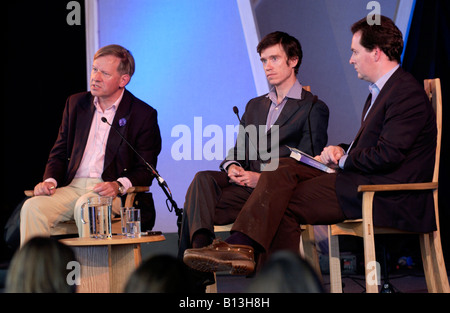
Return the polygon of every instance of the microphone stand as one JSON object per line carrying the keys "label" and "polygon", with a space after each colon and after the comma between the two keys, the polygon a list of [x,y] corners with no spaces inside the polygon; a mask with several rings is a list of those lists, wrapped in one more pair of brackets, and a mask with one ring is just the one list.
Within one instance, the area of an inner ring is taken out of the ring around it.
{"label": "microphone stand", "polygon": [[314,156],[315,156],[314,148],[313,144],[312,133],[311,126],[310,115],[314,105],[318,100],[318,99],[317,95],[314,95],[313,98],[312,103],[310,109],[308,113],[308,123],[309,131],[311,146],[311,155]]}
{"label": "microphone stand", "polygon": [[[175,211],[176,216],[177,214],[177,220],[178,234],[180,238],[181,233],[182,217],[183,213],[183,209],[178,208],[177,204],[173,199],[172,194],[166,182],[153,167],[153,166],[148,163],[135,149],[128,141],[113,125],[109,123],[105,117],[101,117],[101,121],[109,125],[133,151],[144,163],[149,171],[154,175],[159,185],[167,197],[166,203],[169,212]],[[167,202],[168,200],[172,206],[170,209]]]}
{"label": "microphone stand", "polygon": [[[166,204],[169,211],[170,212],[175,211],[175,213],[177,217],[177,223],[178,233],[179,239],[181,235],[181,227],[182,223],[183,209],[178,208],[177,204],[174,200],[172,194],[168,185],[166,182],[152,166],[141,157],[148,169],[155,177],[158,182],[158,184],[161,188],[165,194],[167,198],[166,200]],[[170,202],[171,206],[170,208],[167,202]]]}
{"label": "microphone stand", "polygon": [[[177,217],[177,221],[178,235],[180,239],[181,233],[182,219],[183,213],[183,209],[178,208],[177,204],[174,200],[171,193],[170,189],[167,184],[159,175],[155,175],[159,185],[165,194],[167,198],[166,200],[166,204],[169,211],[170,212],[175,211],[175,213]],[[150,165],[146,163],[149,168],[151,172],[155,174],[156,172]],[[170,202],[171,206],[170,208],[167,202]]]}

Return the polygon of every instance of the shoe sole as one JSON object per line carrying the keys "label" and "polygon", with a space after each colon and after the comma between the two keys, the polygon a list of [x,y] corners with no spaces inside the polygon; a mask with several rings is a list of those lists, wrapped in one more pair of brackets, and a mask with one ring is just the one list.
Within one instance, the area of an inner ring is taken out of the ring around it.
{"label": "shoe sole", "polygon": [[185,264],[194,269],[204,272],[216,272],[227,271],[234,275],[247,275],[253,272],[255,267],[255,263],[251,261],[239,260],[233,260],[225,261],[210,257],[206,256],[190,255],[185,255],[183,261],[184,259]]}

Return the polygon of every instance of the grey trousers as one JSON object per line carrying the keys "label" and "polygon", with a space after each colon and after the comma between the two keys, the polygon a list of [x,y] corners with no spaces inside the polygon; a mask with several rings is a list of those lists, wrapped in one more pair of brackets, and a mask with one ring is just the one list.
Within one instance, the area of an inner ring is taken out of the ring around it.
{"label": "grey trousers", "polygon": [[227,173],[218,171],[201,171],[196,174],[188,189],[186,194],[184,208],[178,255],[181,259],[185,250],[191,247],[192,237],[199,229],[207,229],[213,236],[214,232],[214,225],[224,225],[233,223],[253,190],[252,188],[239,186],[230,183]]}

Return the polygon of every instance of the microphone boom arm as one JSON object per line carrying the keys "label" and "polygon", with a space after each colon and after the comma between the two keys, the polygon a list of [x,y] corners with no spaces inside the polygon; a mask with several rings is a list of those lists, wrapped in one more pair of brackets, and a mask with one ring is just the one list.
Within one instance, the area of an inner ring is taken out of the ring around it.
{"label": "microphone boom arm", "polygon": [[170,213],[174,210],[177,218],[178,233],[180,237],[181,231],[182,217],[183,213],[183,209],[178,208],[177,204],[174,200],[171,192],[166,182],[153,167],[153,166],[146,161],[134,148],[118,130],[109,123],[105,117],[101,117],[101,121],[107,124],[116,131],[116,132],[121,138],[133,151],[144,163],[149,171],[154,175],[159,185],[165,194],[167,198],[166,205],[168,200],[172,206],[172,208],[167,207]]}
{"label": "microphone boom arm", "polygon": [[[248,133],[244,130],[246,138],[248,139],[249,143],[249,155],[250,153],[250,145],[255,149],[256,153],[257,160],[261,163],[259,164],[263,164],[263,163],[259,154],[258,147],[257,145],[255,146]],[[233,111],[237,117],[240,123],[241,125],[242,123],[241,119],[239,115],[239,110],[235,105],[233,108]]]}

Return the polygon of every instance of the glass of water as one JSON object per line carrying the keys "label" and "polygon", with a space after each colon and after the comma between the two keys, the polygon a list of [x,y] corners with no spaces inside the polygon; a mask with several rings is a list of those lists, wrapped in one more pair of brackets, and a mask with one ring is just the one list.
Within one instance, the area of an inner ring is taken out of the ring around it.
{"label": "glass of water", "polygon": [[127,237],[133,238],[137,238],[141,237],[141,220],[140,209],[130,208],[129,208],[125,211],[126,221],[126,229]]}
{"label": "glass of water", "polygon": [[120,209],[121,227],[121,232],[122,236],[127,236],[127,220],[126,211],[130,209],[134,209],[134,207],[121,207]]}

